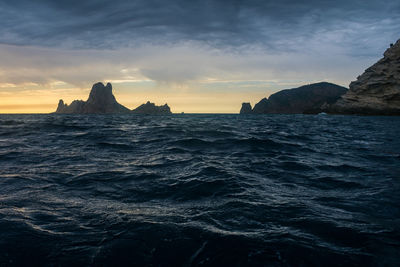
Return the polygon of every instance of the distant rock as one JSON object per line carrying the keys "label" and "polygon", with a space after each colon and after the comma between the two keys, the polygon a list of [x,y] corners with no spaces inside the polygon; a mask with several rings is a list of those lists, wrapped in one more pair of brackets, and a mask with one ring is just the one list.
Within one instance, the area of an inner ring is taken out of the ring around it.
{"label": "distant rock", "polygon": [[242,103],[242,108],[241,106],[240,114],[251,114],[252,112],[252,108],[250,103]]}
{"label": "distant rock", "polygon": [[162,106],[156,106],[155,104],[148,101],[146,104],[143,104],[131,111],[132,113],[139,114],[149,114],[153,115],[164,114],[171,114],[170,107],[166,104]]}
{"label": "distant rock", "polygon": [[57,108],[56,113],[73,114],[82,114],[97,113],[101,114],[106,113],[129,113],[130,110],[117,102],[112,92],[112,86],[109,82],[105,87],[103,83],[100,82],[93,85],[88,99],[87,101],[78,100],[74,100],[70,105],[65,104],[62,99],[60,100]]}
{"label": "distant rock", "polygon": [[292,89],[283,90],[271,95],[268,99],[264,98],[254,106],[252,113],[259,114],[291,114],[314,113],[318,113],[322,111],[322,107],[333,103],[339,99],[341,95],[345,94],[347,92],[347,88],[330,83],[324,82],[307,85]]}
{"label": "distant rock", "polygon": [[400,115],[400,39],[395,44],[390,46],[384,53],[384,57],[372,66],[365,70],[365,72],[354,81],[350,83],[349,91],[344,95],[335,103],[326,108],[327,112],[331,113],[346,114],[373,115]]}
{"label": "distant rock", "polygon": [[88,99],[86,102],[84,113],[128,113],[130,110],[117,102],[112,92],[112,86],[109,82],[105,87],[102,83],[97,83],[93,85],[93,86]]}
{"label": "distant rock", "polygon": [[112,86],[109,82],[105,87],[103,83],[100,82],[93,85],[88,99],[87,101],[79,100],[75,100],[69,105],[65,104],[63,100],[59,101],[57,109],[55,113],[70,114],[85,114],[94,113],[98,114],[115,113],[125,113],[148,114],[171,114],[170,107],[166,104],[162,106],[157,106],[153,103],[148,102],[145,104],[143,104],[132,111],[117,102],[112,92]]}
{"label": "distant rock", "polygon": [[86,102],[82,100],[74,100],[70,105],[64,104],[63,100],[61,99],[59,102],[56,112],[57,113],[66,113],[64,114],[73,113],[83,113],[84,107]]}
{"label": "distant rock", "polygon": [[65,113],[67,108],[67,106],[62,99],[60,99],[57,107],[56,113]]}

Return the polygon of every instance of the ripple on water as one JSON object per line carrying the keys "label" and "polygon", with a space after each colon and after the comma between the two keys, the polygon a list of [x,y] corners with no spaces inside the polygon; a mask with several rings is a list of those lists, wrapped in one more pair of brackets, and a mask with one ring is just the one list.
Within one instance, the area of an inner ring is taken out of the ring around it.
{"label": "ripple on water", "polygon": [[395,117],[314,116],[296,115],[245,116],[233,115],[200,115],[152,116],[122,115],[0,115],[0,265],[157,265],[161,266],[198,265],[293,266],[306,265],[324,265],[339,262],[344,265],[380,265],[395,266],[400,260],[400,218],[399,141],[400,120]]}

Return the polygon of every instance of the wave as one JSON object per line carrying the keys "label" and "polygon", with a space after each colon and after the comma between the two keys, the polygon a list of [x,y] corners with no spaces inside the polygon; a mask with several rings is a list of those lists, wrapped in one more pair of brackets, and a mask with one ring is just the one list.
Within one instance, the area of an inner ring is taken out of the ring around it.
{"label": "wave", "polygon": [[125,264],[148,265],[227,265],[276,266],[321,265],[331,262],[340,262],[344,265],[396,265],[398,261],[399,219],[399,159],[400,143],[398,137],[400,122],[397,118],[283,115],[263,116],[213,115],[157,116],[103,115],[0,115],[0,265],[68,265],[72,262],[79,265]]}

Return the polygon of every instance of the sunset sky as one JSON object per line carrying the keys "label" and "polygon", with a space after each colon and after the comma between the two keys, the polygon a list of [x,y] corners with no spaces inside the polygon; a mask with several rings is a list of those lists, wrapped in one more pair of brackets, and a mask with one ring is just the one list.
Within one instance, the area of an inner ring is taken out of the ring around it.
{"label": "sunset sky", "polygon": [[254,104],[264,97],[279,90],[321,81],[326,81],[346,86],[372,64],[380,58],[385,50],[400,37],[400,0],[338,0],[334,1],[314,0],[307,1],[297,0],[264,1],[248,0],[219,1],[215,0],[141,0],[137,1],[119,0],[64,0],[60,1],[46,0],[0,0],[0,113],[45,113],[55,111],[59,98],[68,103],[75,99],[86,100],[92,84],[98,81],[112,82],[117,101],[131,109],[149,100],[158,104],[168,103],[173,112],[226,113],[238,113],[242,102],[250,102]]}

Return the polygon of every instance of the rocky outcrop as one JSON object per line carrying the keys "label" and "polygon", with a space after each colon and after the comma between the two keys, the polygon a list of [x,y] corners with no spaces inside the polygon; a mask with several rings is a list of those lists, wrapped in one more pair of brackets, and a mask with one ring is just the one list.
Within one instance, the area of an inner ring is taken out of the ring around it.
{"label": "rocky outcrop", "polygon": [[152,115],[167,114],[171,114],[170,108],[167,104],[160,106],[156,106],[155,104],[148,101],[146,104],[143,104],[131,111],[132,113],[139,114],[148,114]]}
{"label": "rocky outcrop", "polygon": [[242,103],[242,108],[241,106],[240,114],[251,114],[252,112],[252,108],[250,103]]}
{"label": "rocky outcrop", "polygon": [[85,105],[85,101],[81,100],[75,100],[69,105],[65,104],[62,99],[58,101],[60,102],[59,103],[56,112],[57,113],[62,113],[66,114],[71,113],[83,113],[84,105]]}
{"label": "rocky outcrop", "polygon": [[322,107],[333,103],[339,99],[341,95],[345,94],[347,92],[347,88],[330,83],[324,82],[307,85],[292,89],[283,90],[271,95],[268,99],[264,98],[254,106],[252,113],[259,114],[291,114],[314,113],[318,113],[322,111]]}
{"label": "rocky outcrop", "polygon": [[363,74],[358,77],[356,81],[350,82],[349,91],[344,95],[334,104],[326,108],[328,113],[346,114],[373,115],[400,115],[400,39],[395,44],[390,46],[384,53],[384,57],[372,66],[365,70]]}
{"label": "rocky outcrop", "polygon": [[85,114],[94,113],[98,114],[115,113],[125,113],[148,114],[171,114],[170,107],[166,104],[162,106],[157,106],[153,103],[148,102],[145,104],[143,104],[132,111],[117,102],[112,92],[112,86],[109,82],[105,87],[104,84],[99,82],[93,85],[88,99],[87,101],[79,100],[75,100],[69,105],[65,104],[63,100],[59,101],[57,109],[55,113],[68,114]]}
{"label": "rocky outcrop", "polygon": [[57,108],[56,113],[73,114],[84,114],[95,113],[99,114],[106,113],[129,113],[130,110],[117,102],[112,92],[112,86],[109,82],[105,87],[103,83],[95,83],[92,87],[89,97],[87,101],[78,100],[74,100],[70,105],[65,104],[62,99],[60,100]]}
{"label": "rocky outcrop", "polygon": [[88,99],[86,102],[84,113],[128,113],[130,110],[117,102],[112,92],[112,86],[109,82],[105,87],[102,83],[97,83],[93,85],[93,86]]}

